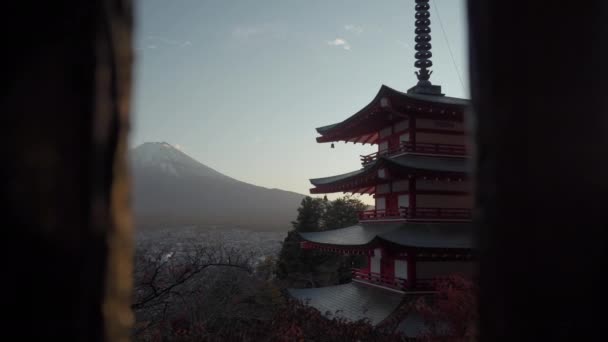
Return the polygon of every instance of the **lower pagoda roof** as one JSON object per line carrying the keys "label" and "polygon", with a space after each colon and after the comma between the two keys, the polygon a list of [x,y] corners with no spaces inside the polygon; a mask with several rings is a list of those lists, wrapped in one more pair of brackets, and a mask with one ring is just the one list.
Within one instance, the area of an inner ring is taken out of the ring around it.
{"label": "lower pagoda roof", "polygon": [[317,188],[311,189],[311,193],[319,193],[342,192],[375,186],[379,182],[385,181],[387,179],[381,179],[377,171],[382,168],[386,168],[391,176],[405,177],[410,175],[449,176],[465,178],[471,171],[470,159],[465,157],[442,157],[411,154],[404,154],[402,155],[387,157],[381,157],[362,168],[358,170],[334,176],[310,179],[311,184]]}
{"label": "lower pagoda roof", "polygon": [[291,296],[302,301],[318,310],[325,315],[340,316],[349,320],[354,321],[362,319],[369,319],[372,325],[376,325],[381,322],[397,309],[403,298],[403,294],[355,282],[345,284],[318,288],[290,289],[287,290]]}
{"label": "lower pagoda roof", "polygon": [[400,246],[419,249],[473,249],[473,238],[472,223],[406,223],[361,223],[345,228],[316,232],[299,233],[302,238],[311,243],[334,246],[368,247],[377,242],[389,242]]}
{"label": "lower pagoda roof", "polygon": [[[368,319],[371,324],[376,326],[392,315],[403,303],[408,295],[372,286],[354,281],[350,283],[339,285],[316,288],[294,289],[286,289],[290,296],[316,309],[328,318],[339,317],[352,321]],[[409,336],[413,337],[421,334],[425,326],[423,319],[419,315],[411,314],[399,325],[399,329]],[[411,294],[412,299],[417,298]]]}

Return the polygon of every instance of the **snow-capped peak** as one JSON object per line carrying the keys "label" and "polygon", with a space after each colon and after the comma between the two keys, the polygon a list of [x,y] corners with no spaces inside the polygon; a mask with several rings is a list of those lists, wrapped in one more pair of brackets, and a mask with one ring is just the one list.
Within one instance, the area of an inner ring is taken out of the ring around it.
{"label": "snow-capped peak", "polygon": [[146,142],[131,150],[131,163],[139,167],[154,168],[159,169],[165,173],[175,177],[181,177],[185,172],[190,173],[194,173],[212,177],[219,177],[230,178],[206,166],[192,158],[177,148],[166,142]]}

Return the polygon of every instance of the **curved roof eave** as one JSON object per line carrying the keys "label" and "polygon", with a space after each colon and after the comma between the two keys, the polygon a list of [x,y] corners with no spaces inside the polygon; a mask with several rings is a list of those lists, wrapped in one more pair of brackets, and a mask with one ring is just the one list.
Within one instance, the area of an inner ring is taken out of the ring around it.
{"label": "curved roof eave", "polygon": [[472,233],[472,223],[389,223],[359,224],[344,228],[318,232],[298,233],[302,238],[309,242],[331,246],[341,246],[364,247],[373,245],[380,241],[390,242],[404,247],[420,249],[460,249],[465,250],[473,248]]}
{"label": "curved roof eave", "polygon": [[428,104],[439,104],[460,107],[466,107],[470,105],[470,100],[461,98],[442,96],[418,94],[409,94],[394,89],[383,84],[373,99],[364,107],[344,120],[340,122],[316,128],[316,130],[319,134],[324,135],[331,132],[333,129],[342,127],[346,124],[375,106],[384,96],[390,94],[398,96],[403,99],[410,99],[424,102]]}
{"label": "curved roof eave", "polygon": [[308,179],[315,186],[331,184],[340,181],[344,181],[352,178],[366,173],[373,170],[374,166],[376,165],[377,161],[369,164],[363,168],[343,174],[332,176],[320,178]]}
{"label": "curved roof eave", "polygon": [[337,128],[349,122],[364,112],[371,108],[381,99],[385,92],[390,91],[397,91],[383,84],[373,99],[364,107],[344,120],[340,122],[316,128],[318,133],[323,134],[328,132],[335,128]]}
{"label": "curved roof eave", "polygon": [[465,158],[419,156],[421,155],[406,154],[398,157],[381,157],[363,168],[358,170],[338,175],[328,177],[311,179],[309,181],[315,186],[326,185],[342,181],[346,181],[373,171],[383,165],[394,165],[405,170],[418,171],[432,171],[448,173],[463,174],[467,174],[471,172],[471,166],[469,160]]}
{"label": "curved roof eave", "polygon": [[329,230],[318,232],[303,232],[299,234],[304,240],[315,243],[328,245],[341,246],[350,246],[363,247],[368,245],[374,241],[378,235],[385,233],[398,228],[402,223],[390,224],[368,225],[359,224],[344,228]]}

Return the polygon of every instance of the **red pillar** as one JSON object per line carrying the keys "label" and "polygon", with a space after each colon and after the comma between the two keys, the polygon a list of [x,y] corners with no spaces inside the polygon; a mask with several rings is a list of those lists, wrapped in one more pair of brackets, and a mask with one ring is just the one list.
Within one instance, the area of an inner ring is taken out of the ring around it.
{"label": "red pillar", "polygon": [[408,288],[413,290],[416,286],[416,278],[417,280],[416,273],[416,258],[415,253],[411,252],[408,252],[406,257],[407,267],[407,272]]}
{"label": "red pillar", "polygon": [[383,250],[383,254],[381,262],[381,271],[383,278],[387,280],[390,279],[394,279],[395,272],[394,271],[394,258],[391,254],[386,252],[386,250]]}

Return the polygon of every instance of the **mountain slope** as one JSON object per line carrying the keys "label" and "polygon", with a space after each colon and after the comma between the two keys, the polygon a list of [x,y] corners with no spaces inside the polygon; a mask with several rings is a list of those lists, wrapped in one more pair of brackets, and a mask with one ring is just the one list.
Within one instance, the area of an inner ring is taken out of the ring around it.
{"label": "mountain slope", "polygon": [[304,195],[282,190],[265,188],[236,180],[208,167],[167,143],[145,143],[131,150],[130,161],[133,178],[133,209],[138,226],[176,225],[181,224],[237,225],[254,229],[277,230],[287,230],[297,215],[297,209]]}

